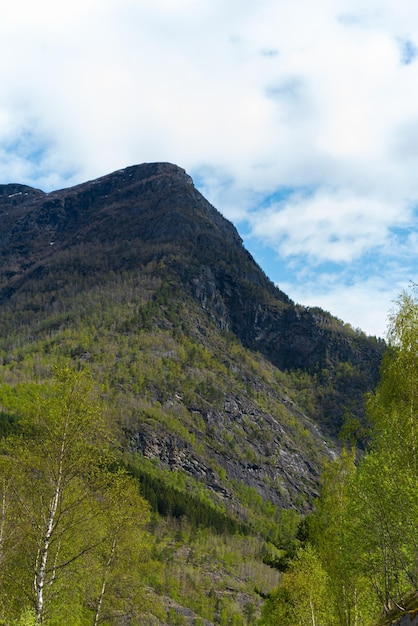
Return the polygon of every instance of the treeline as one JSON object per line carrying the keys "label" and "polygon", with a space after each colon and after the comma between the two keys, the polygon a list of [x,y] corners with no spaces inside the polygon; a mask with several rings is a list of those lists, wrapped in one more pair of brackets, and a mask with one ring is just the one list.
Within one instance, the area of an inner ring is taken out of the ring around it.
{"label": "treeline", "polygon": [[265,604],[260,625],[267,626],[372,626],[404,613],[410,606],[410,599],[418,592],[418,294],[414,292],[400,296],[397,309],[390,320],[389,347],[383,362],[380,383],[375,393],[368,398],[367,413],[371,426],[368,449],[357,463],[355,451],[347,449],[324,469],[322,480],[322,488],[313,513],[307,521],[307,539],[283,574],[281,585],[271,594]]}

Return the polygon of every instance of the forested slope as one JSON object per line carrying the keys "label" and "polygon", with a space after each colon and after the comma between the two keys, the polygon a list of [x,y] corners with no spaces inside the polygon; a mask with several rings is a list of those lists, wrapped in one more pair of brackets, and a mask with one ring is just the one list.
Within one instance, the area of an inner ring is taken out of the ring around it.
{"label": "forested slope", "polygon": [[[48,624],[66,624],[70,613],[74,624],[255,624],[266,596],[271,592],[304,536],[303,516],[313,508],[323,464],[335,455],[342,441],[367,441],[363,393],[375,387],[385,344],[351,328],[324,311],[298,306],[270,282],[245,249],[237,232],[198,192],[184,170],[169,164],[147,164],[122,170],[79,186],[47,194],[21,185],[0,185],[0,294],[2,330],[0,338],[0,391],[3,475],[0,536],[3,564],[1,619],[8,625],[24,617]],[[100,425],[78,442],[82,465],[70,465],[67,491],[61,488],[61,453],[67,446],[66,414],[87,427],[93,414]],[[127,536],[138,537],[129,556]]]}

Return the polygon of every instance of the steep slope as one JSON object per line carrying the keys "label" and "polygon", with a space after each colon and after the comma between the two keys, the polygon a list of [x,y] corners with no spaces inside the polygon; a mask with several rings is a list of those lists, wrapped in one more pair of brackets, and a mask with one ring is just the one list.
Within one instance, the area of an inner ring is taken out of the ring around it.
{"label": "steep slope", "polygon": [[347,327],[327,313],[297,306],[267,278],[245,249],[235,228],[196,190],[190,177],[176,165],[157,163],[130,167],[75,187],[48,193],[18,185],[0,185],[0,299],[3,321],[2,360],[8,376],[20,377],[31,368],[44,372],[58,356],[86,361],[107,388],[110,409],[125,431],[124,449],[161,461],[162,465],[198,478],[239,511],[241,484],[280,506],[304,507],[316,492],[321,460],[329,451],[313,420],[333,436],[338,432],[347,413],[356,427],[363,417],[363,393],[375,385],[383,345]]}

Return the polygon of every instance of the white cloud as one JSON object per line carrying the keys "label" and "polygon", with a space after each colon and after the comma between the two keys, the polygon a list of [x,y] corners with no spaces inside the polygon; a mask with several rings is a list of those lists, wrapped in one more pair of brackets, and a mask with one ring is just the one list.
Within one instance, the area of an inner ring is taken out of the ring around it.
{"label": "white cloud", "polygon": [[[373,250],[389,247],[393,256],[405,257],[404,240],[393,235],[394,228],[415,228],[413,210],[418,203],[418,6],[408,0],[369,0],[366,4],[359,0],[259,0],[153,0],[76,0],[63,6],[49,0],[1,2],[0,41],[0,160],[1,182],[22,181],[48,189],[85,180],[133,163],[170,160],[186,168],[212,202],[232,221],[249,225],[254,235],[279,252],[278,264],[296,264],[307,257],[318,273],[326,259],[341,264],[356,263]],[[273,200],[284,193],[287,201]],[[385,290],[382,282],[375,289]]]}
{"label": "white cloud", "polygon": [[342,262],[350,262],[358,258],[367,251],[377,247],[386,246],[389,242],[389,226],[403,226],[409,224],[411,218],[409,207],[396,205],[377,201],[372,198],[356,197],[340,191],[332,195],[328,192],[319,191],[313,194],[293,194],[281,203],[275,204],[252,215],[252,234],[266,241],[284,257],[300,256],[309,259],[311,263],[320,263],[325,261]]}
{"label": "white cloud", "polygon": [[281,287],[288,291],[296,302],[309,306],[318,306],[331,313],[352,326],[377,337],[386,338],[388,327],[388,315],[401,291],[408,288],[408,283],[393,285],[384,280],[374,277],[369,280],[348,286],[332,280],[331,285],[311,285],[306,288],[302,285],[295,287],[291,284],[284,283]]}

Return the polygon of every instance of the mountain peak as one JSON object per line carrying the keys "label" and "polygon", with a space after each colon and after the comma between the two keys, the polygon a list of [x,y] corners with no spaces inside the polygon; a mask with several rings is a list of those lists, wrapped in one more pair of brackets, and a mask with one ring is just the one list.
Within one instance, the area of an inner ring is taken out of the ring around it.
{"label": "mountain peak", "polygon": [[75,192],[89,186],[100,186],[102,185],[108,189],[122,188],[128,188],[134,184],[145,184],[150,181],[159,179],[162,180],[166,179],[193,186],[193,181],[183,168],[168,162],[151,162],[149,163],[137,164],[125,167],[95,179],[80,184],[72,188],[68,188],[53,192],[49,195],[68,191],[71,189]]}
{"label": "mountain peak", "polygon": [[227,243],[242,246],[242,241],[236,230],[196,189],[190,176],[181,168],[170,163],[145,163],[124,168],[102,177],[71,187],[46,193],[21,185],[13,184],[0,186],[0,210],[4,210],[5,218],[0,225],[0,255],[15,254],[27,268],[28,256],[32,262],[39,262],[45,255],[50,256],[49,246],[51,241],[63,248],[71,247],[77,243],[91,244],[117,242],[131,242],[138,238],[142,241],[173,241],[203,246],[205,236],[210,238],[216,234]]}

